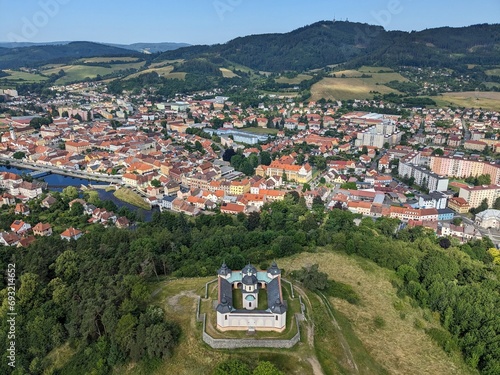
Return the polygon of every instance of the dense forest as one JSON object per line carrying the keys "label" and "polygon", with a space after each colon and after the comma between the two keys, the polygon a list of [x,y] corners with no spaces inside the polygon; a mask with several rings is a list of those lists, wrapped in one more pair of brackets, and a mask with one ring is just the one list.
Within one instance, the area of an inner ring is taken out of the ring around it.
{"label": "dense forest", "polygon": [[0,48],[0,69],[8,69],[24,67],[38,67],[50,63],[66,63],[80,58],[100,56],[98,57],[119,56],[143,56],[137,52],[97,43],[87,42],[72,42],[64,45],[52,45],[34,46],[18,48]]}
{"label": "dense forest", "polygon": [[[214,275],[223,260],[233,269],[240,269],[248,262],[264,266],[271,260],[306,251],[338,251],[362,256],[396,272],[399,278],[395,284],[400,294],[412,297],[415,302],[436,312],[444,328],[427,332],[447,351],[461,350],[467,364],[485,374],[500,374],[500,317],[497,310],[500,305],[500,270],[487,250],[493,246],[488,239],[461,244],[441,239],[420,227],[397,230],[398,220],[383,218],[376,220],[364,217],[356,227],[354,214],[340,209],[325,212],[321,202],[315,202],[312,211],[308,210],[303,199],[290,193],[284,201],[267,204],[261,212],[248,215],[203,215],[193,219],[167,212],[155,214],[151,222],[139,224],[133,231],[92,225],[78,241],[65,242],[57,236],[39,239],[27,249],[0,247],[0,267],[5,276],[8,263],[15,263],[17,294],[16,340],[17,360],[15,373],[41,374],[50,364],[47,354],[67,342],[76,352],[61,373],[90,372],[97,374],[109,373],[115,365],[131,361],[146,361],[168,357],[175,349],[180,333],[177,325],[164,319],[163,310],[149,304],[150,292],[148,284],[165,275],[171,277],[193,277]],[[7,316],[7,278],[2,278],[2,316]],[[0,342],[5,353],[7,320],[1,319]],[[0,367],[1,374],[10,372],[4,355]]]}
{"label": "dense forest", "polygon": [[459,28],[442,27],[415,32],[387,31],[379,26],[343,21],[322,21],[298,29],[288,33],[255,35],[237,38],[224,44],[209,46],[193,46],[165,52],[155,59],[159,61],[180,58],[188,59],[210,54],[259,70],[278,72],[288,70],[301,71],[324,67],[328,65],[341,63],[354,67],[363,65],[397,67],[402,66],[435,67],[445,67],[452,68],[469,64],[497,64],[500,59],[500,25],[491,25],[485,24]]}

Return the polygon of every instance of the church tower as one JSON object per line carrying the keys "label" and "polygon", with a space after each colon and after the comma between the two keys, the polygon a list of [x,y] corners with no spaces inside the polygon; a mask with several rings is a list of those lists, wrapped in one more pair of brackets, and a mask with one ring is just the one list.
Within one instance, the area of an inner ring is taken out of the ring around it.
{"label": "church tower", "polygon": [[258,285],[257,272],[256,268],[249,264],[243,268],[242,273],[242,286],[243,308],[249,310],[253,310],[257,308],[258,304]]}
{"label": "church tower", "polygon": [[9,129],[10,133],[10,137],[12,140],[16,140],[16,135],[13,127],[11,123]]}

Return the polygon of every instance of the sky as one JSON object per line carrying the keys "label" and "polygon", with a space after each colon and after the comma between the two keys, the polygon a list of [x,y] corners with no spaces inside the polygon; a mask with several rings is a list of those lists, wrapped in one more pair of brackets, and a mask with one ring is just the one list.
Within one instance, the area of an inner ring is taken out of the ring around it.
{"label": "sky", "polygon": [[500,23],[500,0],[483,0],[479,1],[459,0],[315,0],[127,0],[0,0],[0,42],[11,42],[87,41],[128,44],[138,42],[181,42],[193,44],[213,44],[226,42],[236,37],[254,34],[285,32],[322,20],[346,20],[383,26],[387,30],[419,31],[428,28],[447,26],[458,27],[481,23]]}

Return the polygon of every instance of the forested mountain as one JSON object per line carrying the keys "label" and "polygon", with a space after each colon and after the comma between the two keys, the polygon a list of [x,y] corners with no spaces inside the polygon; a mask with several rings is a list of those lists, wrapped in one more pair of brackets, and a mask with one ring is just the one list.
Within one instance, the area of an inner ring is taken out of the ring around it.
{"label": "forested mountain", "polygon": [[140,53],[129,50],[101,44],[89,42],[72,42],[65,45],[53,45],[35,46],[19,48],[0,48],[0,69],[7,69],[23,67],[35,67],[49,63],[62,63],[69,62],[76,59],[90,57],[138,56]]}
{"label": "forested mountain", "polygon": [[455,66],[459,64],[496,64],[500,59],[500,25],[491,25],[485,24],[459,28],[444,27],[416,32],[387,31],[382,27],[359,23],[336,21],[321,21],[284,34],[271,34],[255,35],[237,38],[225,44],[210,46],[194,46],[166,52],[158,57],[157,60],[180,58],[187,59],[212,54],[257,70],[274,71],[292,70],[299,71],[323,67],[330,64],[346,63],[350,65],[360,65],[367,64],[393,67],[402,65],[419,66]]}
{"label": "forested mountain", "polygon": [[147,50],[152,53],[173,49],[156,56],[155,61],[198,58],[203,57],[220,58],[258,70],[277,72],[288,70],[301,71],[342,63],[348,66],[373,65],[395,67],[404,65],[423,67],[455,67],[467,64],[485,64],[496,65],[500,60],[500,25],[482,24],[459,28],[443,27],[416,32],[386,31],[384,27],[345,21],[321,21],[287,33],[254,35],[236,38],[224,44],[192,46],[177,48],[186,45],[181,43],[138,43],[130,45],[109,45],[86,42],[73,42],[61,45],[37,45],[21,48],[0,48],[0,69],[18,68],[23,66],[34,67],[66,59],[65,62],[84,57],[132,55],[138,51]]}

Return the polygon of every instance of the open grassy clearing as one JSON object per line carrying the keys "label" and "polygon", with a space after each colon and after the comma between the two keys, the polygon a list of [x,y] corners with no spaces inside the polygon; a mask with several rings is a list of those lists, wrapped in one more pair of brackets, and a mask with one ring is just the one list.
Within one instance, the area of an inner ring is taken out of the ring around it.
{"label": "open grassy clearing", "polygon": [[57,84],[64,84],[69,82],[80,81],[88,77],[92,79],[97,77],[99,74],[101,76],[113,73],[117,71],[131,69],[140,69],[145,64],[144,60],[139,62],[134,62],[122,64],[114,64],[109,67],[78,65],[70,65],[60,66],[50,69],[43,70],[43,74],[47,75],[56,74],[62,69],[67,74],[56,81]]}
{"label": "open grassy clearing", "polygon": [[78,60],[79,62],[88,63],[108,63],[112,61],[134,62],[138,62],[142,60],[135,57],[95,57],[91,58],[86,58]]}
{"label": "open grassy clearing", "polygon": [[248,73],[254,73],[254,70],[246,66],[236,63],[232,62],[228,62],[228,67],[231,71],[238,70]]}
{"label": "open grassy clearing", "polygon": [[[399,73],[395,72],[383,73],[362,71],[356,70],[357,71],[349,70],[345,70],[347,71],[342,71],[332,74],[336,74],[336,77],[341,77],[343,73],[348,77],[355,78],[359,78],[364,80],[370,84],[384,84],[393,81],[405,82],[409,81]],[[371,76],[366,78],[360,78],[363,74]]]}
{"label": "open grassy clearing", "polygon": [[500,92],[463,92],[447,93],[437,97],[432,97],[436,102],[438,106],[450,106],[470,108],[481,108],[491,110],[500,110]]}
{"label": "open grassy clearing", "polygon": [[491,75],[500,76],[500,68],[496,68],[494,69],[487,70],[484,72],[488,75]]}
{"label": "open grassy clearing", "polygon": [[[311,91],[312,95],[311,100],[317,100],[322,98],[329,99],[343,100],[356,99],[370,99],[374,96],[372,92],[380,92],[381,94],[396,93],[401,93],[398,91],[390,88],[384,85],[391,81],[407,82],[408,80],[400,74],[388,68],[364,66],[358,69],[335,71],[329,74],[332,77],[325,78],[312,86]],[[369,77],[361,78],[363,74],[371,76]],[[382,71],[387,73],[378,73]]]}
{"label": "open grassy clearing", "polygon": [[153,68],[149,68],[132,74],[125,77],[124,79],[126,80],[130,79],[135,78],[143,74],[146,74],[155,72],[161,76],[165,77],[166,76],[171,73],[174,68],[172,65],[161,66],[163,67]]}
{"label": "open grassy clearing", "polygon": [[369,93],[375,91],[382,94],[397,93],[401,93],[398,91],[390,88],[382,84],[377,84],[375,76],[374,78],[325,78],[311,87],[311,100],[315,101],[322,98],[338,100],[361,99],[369,99],[374,97],[373,93]]}
{"label": "open grassy clearing", "polygon": [[280,83],[293,84],[299,84],[303,81],[311,79],[312,77],[311,75],[303,74],[298,74],[297,77],[292,78],[288,78],[283,76],[276,79],[276,82]]}
{"label": "open grassy clearing", "polygon": [[151,209],[150,205],[146,202],[143,199],[139,194],[135,192],[128,188],[120,188],[113,193],[115,197],[123,201],[144,209],[149,210]]}
{"label": "open grassy clearing", "polygon": [[9,76],[2,77],[1,76],[0,81],[23,81],[23,83],[36,83],[44,81],[48,79],[49,78],[36,74],[28,73],[28,72],[8,70],[4,70],[5,73],[9,74]]}
{"label": "open grassy clearing", "polygon": [[54,69],[56,68],[65,66],[65,64],[46,64],[48,65],[44,65],[40,67],[40,70],[43,70]]}
{"label": "open grassy clearing", "polygon": [[223,77],[227,78],[240,77],[232,71],[226,68],[219,68],[223,75]]}
{"label": "open grassy clearing", "polygon": [[[379,73],[380,71],[387,72],[394,72],[394,70],[390,68],[386,67],[368,66],[363,66],[359,68],[358,71],[362,73]],[[388,73],[383,73],[386,74],[390,74]]]}
{"label": "open grassy clearing", "polygon": [[185,72],[172,72],[165,76],[165,78],[170,79],[175,79],[184,80],[185,78],[187,73]]}
{"label": "open grassy clearing", "polygon": [[[390,374],[476,374],[464,364],[459,354],[447,355],[423,330],[415,327],[417,321],[426,328],[439,327],[430,313],[413,307],[408,299],[400,299],[390,281],[397,276],[393,272],[381,268],[367,260],[336,253],[329,252],[312,254],[303,253],[292,257],[280,260],[279,265],[288,271],[299,269],[305,265],[320,264],[320,271],[326,272],[333,280],[351,285],[362,301],[359,305],[353,305],[341,299],[330,298],[334,313],[348,343],[350,343],[354,358],[358,358],[355,353],[357,339],[365,347],[371,357],[384,366]],[[376,324],[376,320],[384,323],[382,328]],[[320,345],[320,350],[325,350],[324,345]],[[320,360],[325,357],[318,353]],[[319,316],[315,312],[314,320]],[[351,334],[348,327],[352,327]],[[371,373],[363,371],[359,373]]]}
{"label": "open grassy clearing", "polygon": [[73,355],[75,355],[77,351],[70,346],[69,343],[67,343],[51,351],[47,356],[47,360],[51,362],[52,366],[45,373],[52,373],[57,370],[62,369],[66,365]]}
{"label": "open grassy clearing", "polygon": [[494,87],[500,87],[500,83],[494,82],[484,82],[485,86],[489,89],[490,89]]}

